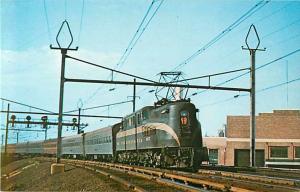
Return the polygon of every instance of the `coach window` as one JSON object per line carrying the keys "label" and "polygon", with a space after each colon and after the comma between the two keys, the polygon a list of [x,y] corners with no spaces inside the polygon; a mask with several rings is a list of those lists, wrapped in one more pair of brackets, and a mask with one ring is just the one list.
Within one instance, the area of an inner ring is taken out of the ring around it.
{"label": "coach window", "polygon": [[288,147],[282,146],[274,146],[270,148],[270,157],[273,158],[288,158]]}
{"label": "coach window", "polygon": [[126,131],[126,120],[123,119],[121,129],[124,130],[125,129]]}
{"label": "coach window", "polygon": [[300,158],[300,146],[296,146],[298,147],[295,147],[295,158]]}
{"label": "coach window", "polygon": [[139,112],[137,115],[137,123],[138,125],[141,124],[141,116]]}
{"label": "coach window", "polygon": [[131,118],[128,118],[128,126],[131,127],[132,123]]}

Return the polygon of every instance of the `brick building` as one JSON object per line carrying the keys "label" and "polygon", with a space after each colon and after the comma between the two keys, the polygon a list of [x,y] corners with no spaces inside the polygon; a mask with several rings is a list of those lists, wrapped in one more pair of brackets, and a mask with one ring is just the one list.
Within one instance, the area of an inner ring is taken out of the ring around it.
{"label": "brick building", "polygon": [[[300,110],[275,110],[271,113],[260,113],[256,118],[256,166],[277,166],[286,167],[291,165],[300,167]],[[236,166],[249,166],[250,162],[250,138],[250,116],[228,116],[227,119],[226,137],[204,137],[204,145],[206,145],[209,151],[210,158],[210,162],[221,165]]]}

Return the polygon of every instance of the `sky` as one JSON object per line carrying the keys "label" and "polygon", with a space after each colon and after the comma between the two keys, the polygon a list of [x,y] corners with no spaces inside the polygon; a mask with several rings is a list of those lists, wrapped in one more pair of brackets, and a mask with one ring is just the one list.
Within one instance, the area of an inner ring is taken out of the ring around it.
{"label": "sky", "polygon": [[[276,110],[293,109],[300,110],[300,68],[299,64],[300,54],[300,1],[251,1],[241,0],[219,1],[174,0],[154,1],[145,20],[148,25],[141,28],[143,32],[123,64],[117,65],[151,4],[151,0],[122,0],[118,1],[106,0],[1,0],[1,97],[58,113],[61,55],[59,50],[50,50],[49,45],[57,46],[55,38],[63,21],[68,20],[74,40],[71,48],[79,47],[78,51],[69,51],[68,55],[84,60],[146,78],[158,81],[160,72],[173,70],[176,66],[181,65],[175,70],[183,72],[183,79],[250,67],[250,58],[249,51],[240,49],[245,45],[245,38],[251,24],[255,24],[260,40],[260,48],[266,48],[266,51],[256,51],[256,67],[267,65],[256,70],[256,114]],[[248,93],[233,91],[206,91],[189,89],[188,95],[199,110],[197,117],[201,123],[203,136],[216,136],[226,123],[226,117],[230,115],[250,115],[250,98]],[[67,82],[65,86],[64,99],[64,111],[77,109],[80,104],[85,108],[130,100],[133,93],[133,86],[73,83]],[[65,77],[73,78],[111,80],[111,72],[76,61],[67,58]],[[132,103],[84,111],[83,114],[124,116],[132,112]],[[137,86],[137,94],[136,109],[151,105],[157,100],[153,92],[148,91],[156,88]],[[116,123],[120,120],[110,119],[82,118],[81,122],[89,124],[84,131],[89,131]],[[248,74],[222,85],[227,87],[250,88],[250,78]],[[19,132],[19,141],[41,140],[45,135],[40,132]],[[211,78],[211,84],[216,85],[246,72],[243,71]],[[261,7],[228,31],[225,30],[257,4]],[[59,39],[62,46],[67,46],[70,38],[64,25]],[[17,111],[38,111],[32,108],[11,103],[10,109]],[[132,77],[114,74],[113,80],[133,81]],[[57,137],[57,127],[49,127],[48,138]],[[249,36],[249,46],[255,46],[257,41],[252,30]],[[192,55],[221,34],[220,38],[190,59]],[[77,134],[71,127],[64,127],[63,136]],[[196,85],[208,85],[208,78],[189,82]],[[17,131],[10,131],[9,138],[10,143],[16,142]],[[5,113],[1,113],[1,129],[5,128],[6,120]],[[8,102],[2,101],[2,110],[6,110]],[[23,118],[27,115],[16,114],[17,118]],[[34,120],[42,117],[32,115]],[[48,118],[54,121],[56,117],[52,116]],[[34,126],[30,129],[42,129]],[[72,120],[66,117],[66,121]],[[1,136],[5,131],[1,130]]]}

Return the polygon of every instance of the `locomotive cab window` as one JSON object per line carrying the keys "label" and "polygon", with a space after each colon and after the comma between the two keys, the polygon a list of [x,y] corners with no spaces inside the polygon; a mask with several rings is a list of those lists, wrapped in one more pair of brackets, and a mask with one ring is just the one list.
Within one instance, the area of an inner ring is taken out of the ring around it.
{"label": "locomotive cab window", "polygon": [[186,111],[181,111],[180,114],[180,124],[183,126],[188,126],[189,121],[188,116],[188,112]]}
{"label": "locomotive cab window", "polygon": [[143,111],[142,114],[142,119],[145,120],[149,118],[149,115],[147,111]]}

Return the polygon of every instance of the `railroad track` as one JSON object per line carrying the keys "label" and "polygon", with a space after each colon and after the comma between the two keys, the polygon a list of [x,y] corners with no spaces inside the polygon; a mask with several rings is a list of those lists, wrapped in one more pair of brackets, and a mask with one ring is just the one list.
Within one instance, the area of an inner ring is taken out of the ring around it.
{"label": "railroad track", "polygon": [[[240,191],[245,192],[250,191],[283,192],[289,192],[300,191],[300,180],[294,179],[279,178],[275,177],[260,176],[248,174],[223,172],[219,171],[214,171],[200,170],[196,173],[187,172],[170,170],[148,167],[144,167],[120,164],[101,162],[77,160],[63,159],[61,162],[92,170],[107,176],[125,185],[135,191],[148,191],[147,189],[151,189],[151,185],[160,184],[177,188],[178,190],[187,191]],[[128,175],[141,178],[148,180],[149,186],[140,187],[140,185],[131,182],[134,180],[128,181]]]}

